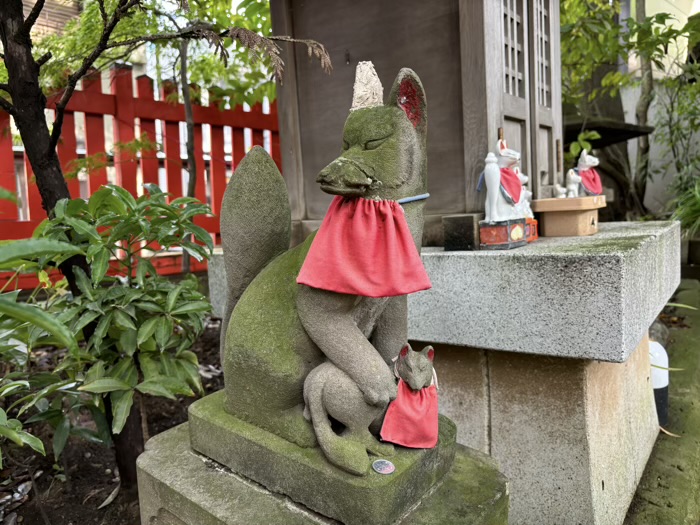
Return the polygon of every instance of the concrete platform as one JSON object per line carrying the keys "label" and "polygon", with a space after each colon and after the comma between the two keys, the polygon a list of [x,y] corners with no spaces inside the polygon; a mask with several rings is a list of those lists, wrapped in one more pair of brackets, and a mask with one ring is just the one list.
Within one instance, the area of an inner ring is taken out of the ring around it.
{"label": "concrete platform", "polygon": [[424,248],[422,259],[433,285],[433,289],[409,296],[409,338],[415,340],[521,353],[622,362],[626,361],[680,282],[680,229],[677,222],[602,223],[598,234],[589,237],[543,238],[524,247],[505,251],[446,252],[439,248]]}
{"label": "concrete platform", "polygon": [[[229,469],[195,452],[190,448],[188,424],[183,424],[156,436],[147,442],[145,452],[138,458],[138,482],[142,525],[331,525],[340,523],[320,515],[233,472]],[[508,485],[504,476],[499,473],[491,459],[475,451],[459,446],[451,470],[435,490],[421,500],[416,501],[411,513],[394,523],[404,525],[508,525]]]}

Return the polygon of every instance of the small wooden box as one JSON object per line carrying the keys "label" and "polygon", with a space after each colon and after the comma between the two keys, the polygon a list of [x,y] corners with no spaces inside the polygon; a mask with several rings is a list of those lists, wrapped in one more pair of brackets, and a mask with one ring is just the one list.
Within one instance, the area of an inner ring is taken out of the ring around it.
{"label": "small wooden box", "polygon": [[574,198],[556,198],[533,200],[531,204],[532,209],[540,214],[540,234],[544,237],[554,237],[585,236],[597,233],[598,229],[598,209],[606,206],[605,195]]}
{"label": "small wooden box", "polygon": [[510,249],[522,246],[527,244],[526,233],[526,224],[525,219],[517,219],[513,220],[497,222],[490,224],[483,221],[479,222],[480,238],[480,245],[481,249]]}
{"label": "small wooden box", "polygon": [[526,218],[526,238],[528,243],[532,242],[538,239],[539,237],[538,221],[533,218]]}

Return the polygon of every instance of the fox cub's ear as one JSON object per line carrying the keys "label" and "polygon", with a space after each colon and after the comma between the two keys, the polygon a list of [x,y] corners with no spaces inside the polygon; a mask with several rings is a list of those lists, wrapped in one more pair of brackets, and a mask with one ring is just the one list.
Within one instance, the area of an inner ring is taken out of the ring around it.
{"label": "fox cub's ear", "polygon": [[420,132],[425,132],[427,121],[427,106],[425,92],[421,82],[415,72],[408,68],[402,68],[397,76],[392,87],[389,99],[389,105],[395,105],[402,109],[414,127]]}

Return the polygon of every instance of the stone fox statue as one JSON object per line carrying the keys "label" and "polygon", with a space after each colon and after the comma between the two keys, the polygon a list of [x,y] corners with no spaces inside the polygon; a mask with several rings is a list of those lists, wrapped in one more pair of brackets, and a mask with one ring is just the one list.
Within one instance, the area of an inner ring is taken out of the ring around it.
{"label": "stone fox statue", "polygon": [[[398,391],[391,365],[407,341],[407,302],[405,295],[378,298],[331,292],[295,282],[316,234],[311,234],[302,244],[290,249],[290,210],[284,181],[271,158],[262,148],[255,148],[241,161],[224,194],[221,216],[221,231],[228,287],[226,311],[222,328],[222,349],[226,387],[226,408],[229,413],[304,447],[316,447],[317,441],[312,425],[304,416],[303,387],[309,372],[328,360],[356,383],[367,405],[383,411]],[[344,127],[342,154],[319,173],[317,180],[324,192],[338,196],[395,201],[427,193],[426,137],[427,113],[424,89],[417,75],[410,69],[402,69],[395,80],[387,103],[383,105],[381,85],[370,63],[359,64],[352,109]],[[421,248],[424,200],[410,200],[402,206],[414,245]]]}

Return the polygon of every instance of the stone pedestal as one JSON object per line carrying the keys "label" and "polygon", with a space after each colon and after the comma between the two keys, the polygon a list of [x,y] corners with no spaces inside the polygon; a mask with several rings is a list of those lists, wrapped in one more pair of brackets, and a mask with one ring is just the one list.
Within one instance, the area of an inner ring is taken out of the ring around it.
{"label": "stone pedestal", "polygon": [[[146,451],[138,458],[138,480],[142,525],[330,525],[340,523],[321,515],[234,472],[222,465],[191,450],[188,423],[167,431],[151,439],[146,445]],[[457,446],[453,465],[446,477],[425,497],[416,501],[409,513],[397,521],[402,525],[508,525],[508,486],[504,476],[499,473],[491,458],[462,446]],[[364,501],[355,501],[358,508],[363,507]]]}
{"label": "stone pedestal", "polygon": [[679,284],[680,233],[676,222],[601,224],[601,230],[596,236],[579,238],[547,238],[510,252],[448,252],[426,248],[422,257],[434,289],[409,297],[409,335],[416,341],[436,343],[436,367],[440,381],[440,409],[457,423],[458,441],[492,455],[511,482],[511,525],[621,524],[658,433],[650,371],[646,331]]}
{"label": "stone pedestal", "polygon": [[441,416],[439,423],[439,443],[434,449],[410,449],[396,447],[394,456],[389,457],[396,469],[392,475],[384,475],[371,471],[365,476],[351,475],[330,464],[319,448],[302,448],[262,429],[239,419],[225,412],[225,392],[221,391],[194,402],[189,408],[190,440],[193,449],[276,493],[285,495],[328,517],[336,519],[347,525],[384,525],[407,513],[418,501],[442,480],[451,467],[455,455],[456,433],[455,424]]}

